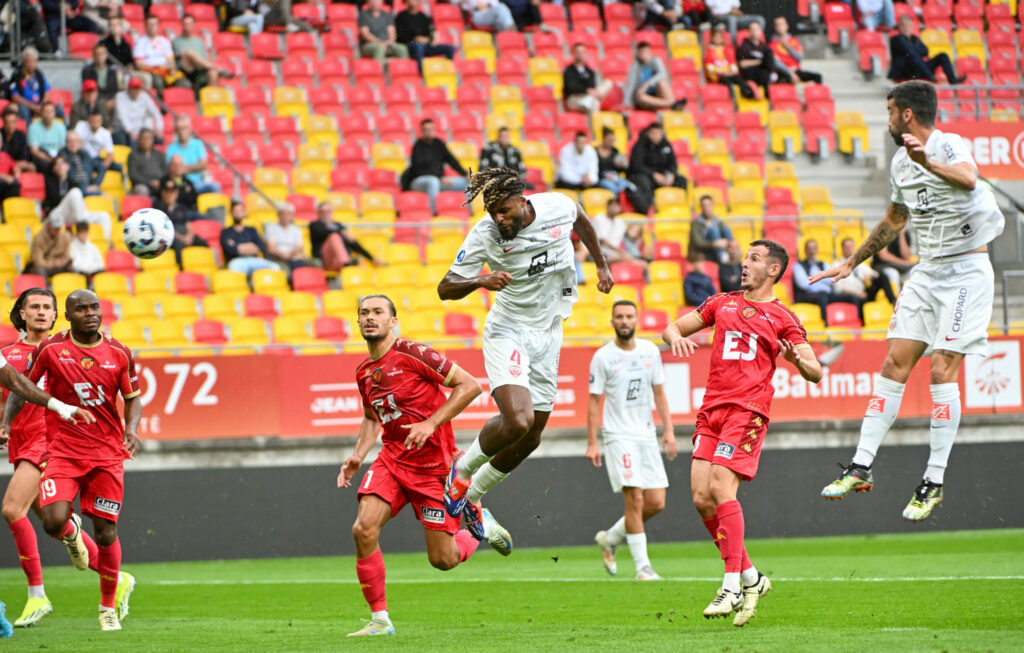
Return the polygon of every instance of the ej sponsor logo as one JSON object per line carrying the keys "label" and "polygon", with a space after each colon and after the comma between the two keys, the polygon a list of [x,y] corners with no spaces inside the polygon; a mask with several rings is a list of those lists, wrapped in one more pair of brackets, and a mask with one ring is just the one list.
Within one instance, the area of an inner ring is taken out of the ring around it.
{"label": "ej sponsor logo", "polygon": [[425,506],[420,506],[420,511],[422,519],[425,523],[441,524],[445,524],[444,509],[432,508]]}

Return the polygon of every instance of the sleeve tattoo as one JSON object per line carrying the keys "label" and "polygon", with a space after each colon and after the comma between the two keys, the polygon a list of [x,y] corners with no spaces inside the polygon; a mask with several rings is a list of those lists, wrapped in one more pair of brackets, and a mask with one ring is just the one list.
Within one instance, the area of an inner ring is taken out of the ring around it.
{"label": "sleeve tattoo", "polygon": [[855,254],[855,263],[858,264],[870,258],[886,247],[899,236],[906,223],[909,216],[909,210],[905,205],[893,203],[885,219],[879,222],[866,240]]}

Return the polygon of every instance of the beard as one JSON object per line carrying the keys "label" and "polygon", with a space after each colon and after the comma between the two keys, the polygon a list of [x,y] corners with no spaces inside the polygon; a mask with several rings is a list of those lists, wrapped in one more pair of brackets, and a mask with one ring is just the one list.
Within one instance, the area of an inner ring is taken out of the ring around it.
{"label": "beard", "polygon": [[894,131],[890,128],[889,132],[893,140],[897,147],[901,147],[905,145],[904,144],[902,136],[906,130],[901,125],[899,131]]}
{"label": "beard", "polygon": [[617,335],[620,340],[627,341],[633,338],[635,333],[635,327],[630,328],[620,328],[616,330]]}
{"label": "beard", "polygon": [[378,329],[378,332],[367,334],[365,331],[361,330],[361,335],[365,341],[370,342],[378,342],[386,339],[389,334],[388,331]]}

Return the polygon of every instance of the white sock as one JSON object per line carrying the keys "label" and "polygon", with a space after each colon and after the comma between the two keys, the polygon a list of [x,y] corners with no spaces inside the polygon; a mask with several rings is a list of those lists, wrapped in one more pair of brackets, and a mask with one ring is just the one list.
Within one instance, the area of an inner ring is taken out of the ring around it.
{"label": "white sock", "polygon": [[905,385],[883,377],[879,377],[876,384],[874,393],[869,402],[862,425],[857,450],[853,458],[853,463],[867,467],[871,466],[879,447],[898,414],[904,391]]}
{"label": "white sock", "polygon": [[738,594],[740,591],[740,580],[741,574],[736,572],[724,573],[723,588],[726,590]]}
{"label": "white sock", "polygon": [[44,588],[44,585],[38,585],[34,586],[30,585],[28,588],[28,598],[45,598],[46,596]]}
{"label": "white sock", "polygon": [[473,475],[471,485],[466,494],[467,498],[470,503],[477,503],[486,492],[503,481],[509,474],[495,469],[489,462],[484,462]]}
{"label": "white sock", "polygon": [[631,534],[627,533],[625,537],[637,571],[639,571],[643,568],[650,565],[650,563],[647,552],[647,539],[645,533]]}
{"label": "white sock", "polygon": [[371,619],[378,622],[385,623],[390,623],[389,614],[387,610],[381,611],[373,611],[371,614]]}
{"label": "white sock", "polygon": [[606,531],[606,538],[608,543],[613,546],[620,546],[626,537],[625,522],[625,517],[621,517],[615,524]]}
{"label": "white sock", "polygon": [[755,567],[751,566],[751,567],[741,572],[741,578],[743,586],[748,587],[754,585],[757,581],[759,577],[759,573]]}
{"label": "white sock", "polygon": [[930,427],[930,454],[925,475],[933,483],[940,484],[944,483],[944,472],[956,437],[961,415],[961,408],[959,388],[955,382],[945,384],[934,384],[930,386],[933,405]]}
{"label": "white sock", "polygon": [[459,461],[456,467],[459,477],[465,479],[469,478],[485,463],[489,462],[493,456],[489,456],[483,453],[480,446],[478,436],[473,442]]}

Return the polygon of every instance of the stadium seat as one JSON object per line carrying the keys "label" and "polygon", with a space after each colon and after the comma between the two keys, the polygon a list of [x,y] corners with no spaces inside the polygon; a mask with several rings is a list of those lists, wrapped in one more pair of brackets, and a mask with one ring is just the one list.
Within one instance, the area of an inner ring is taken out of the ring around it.
{"label": "stadium seat", "polygon": [[168,295],[159,299],[159,307],[160,315],[162,320],[172,320],[182,324],[190,324],[199,318],[198,307],[198,302],[194,297],[179,294],[177,295]]}
{"label": "stadium seat", "polygon": [[953,60],[954,54],[953,48],[950,42],[949,31],[941,29],[925,29],[921,31],[920,39],[928,48],[930,57],[934,57],[943,52]]}
{"label": "stadium seat", "polygon": [[[953,36],[958,64],[961,64],[960,60],[970,57],[977,58],[980,62],[982,67],[985,67],[987,62],[987,54],[985,45],[982,39],[981,32],[974,29],[963,29],[958,26],[957,30],[953,32]],[[961,69],[957,72],[962,75],[965,72]]]}
{"label": "stadium seat", "polygon": [[845,154],[859,156],[868,149],[868,131],[862,112],[852,111],[841,111],[836,113],[835,119],[839,140],[839,151]]}
{"label": "stadium seat", "polygon": [[840,2],[826,2],[824,8],[824,19],[826,24],[827,36],[830,43],[843,49],[847,48],[852,39],[852,34],[857,30],[851,6]]}
{"label": "stadium seat", "polygon": [[309,324],[307,320],[302,317],[288,315],[284,315],[273,320],[272,331],[273,329],[273,342],[280,344],[285,344],[296,345],[309,343],[310,339]]}
{"label": "stadium seat", "polygon": [[228,337],[225,325],[220,321],[208,319],[201,319],[192,324],[192,335],[194,343],[218,346],[228,344]]}
{"label": "stadium seat", "polygon": [[827,114],[814,110],[809,110],[804,114],[803,121],[804,136],[806,141],[805,148],[809,153],[825,158],[836,149],[836,139],[831,120]]}
{"label": "stadium seat", "polygon": [[444,88],[450,100],[455,98],[456,89],[459,87],[458,78],[455,71],[453,62],[443,57],[430,57],[423,60],[423,77],[425,85],[429,88]]}
{"label": "stadium seat", "polygon": [[862,326],[858,313],[857,305],[844,302],[829,303],[826,309],[827,326],[831,327],[844,327],[858,329]]}
{"label": "stadium seat", "polygon": [[803,303],[791,304],[790,308],[796,315],[807,331],[822,331],[826,328],[821,316],[821,310],[817,304]]}
{"label": "stadium seat", "polygon": [[315,267],[301,267],[294,270],[292,274],[292,282],[294,290],[310,293],[319,296],[328,290],[327,280],[323,270]]}
{"label": "stadium seat", "polygon": [[351,339],[351,331],[347,323],[344,319],[331,315],[327,315],[316,318],[312,323],[312,332],[313,338],[319,341],[334,342],[343,342]]}

